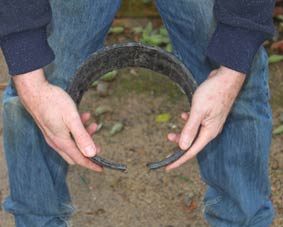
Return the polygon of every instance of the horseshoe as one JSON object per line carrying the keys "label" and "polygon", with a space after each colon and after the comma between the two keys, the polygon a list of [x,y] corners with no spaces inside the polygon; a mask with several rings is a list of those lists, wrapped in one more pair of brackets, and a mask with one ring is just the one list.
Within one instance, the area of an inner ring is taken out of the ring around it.
{"label": "horseshoe", "polygon": [[[104,48],[91,55],[78,69],[73,78],[67,90],[67,91],[78,106],[84,94],[96,79],[97,80],[105,74],[114,70],[118,70],[127,67],[139,67],[148,69],[166,76],[178,85],[183,92],[187,97],[190,104],[192,97],[197,85],[190,71],[186,68],[184,64],[171,54],[158,47],[147,46],[145,44],[133,42],[116,44]],[[167,165],[179,159],[186,151],[178,150],[170,156],[161,161],[157,162],[148,163],[147,166],[150,170],[158,169]],[[128,166],[112,162],[104,159],[96,155],[90,159],[95,163],[101,166],[112,169],[122,171],[126,171]]]}

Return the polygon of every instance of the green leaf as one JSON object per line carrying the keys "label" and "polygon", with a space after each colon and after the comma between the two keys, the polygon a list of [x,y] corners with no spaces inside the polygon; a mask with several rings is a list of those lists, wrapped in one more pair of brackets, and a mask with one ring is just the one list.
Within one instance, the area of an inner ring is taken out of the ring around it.
{"label": "green leaf", "polygon": [[101,122],[97,125],[96,132],[96,133],[100,131],[103,127],[104,126],[102,122]]}
{"label": "green leaf", "polygon": [[107,73],[101,77],[101,80],[104,81],[113,81],[116,77],[118,73],[117,70],[113,70],[113,71]]}
{"label": "green leaf", "polygon": [[267,40],[263,43],[263,47],[264,46],[270,45],[270,41],[268,40]]}
{"label": "green leaf", "polygon": [[171,119],[171,115],[168,113],[162,113],[164,114],[160,114],[155,117],[155,121],[159,123],[167,122]]}
{"label": "green leaf", "polygon": [[160,35],[167,37],[168,37],[168,32],[165,27],[161,27],[160,30]]}
{"label": "green leaf", "polygon": [[170,41],[169,37],[163,37],[162,39],[162,43],[166,44],[170,43]]}
{"label": "green leaf", "polygon": [[133,30],[135,33],[141,33],[143,31],[143,27],[139,26],[140,27],[134,27]]}
{"label": "green leaf", "polygon": [[143,3],[146,4],[150,3],[152,1],[150,0],[143,0]]}
{"label": "green leaf", "polygon": [[150,21],[145,28],[144,27],[143,34],[145,34],[149,35],[152,31],[153,29],[152,24]]}
{"label": "green leaf", "polygon": [[173,51],[172,44],[170,43],[168,43],[166,47],[166,51],[171,52]]}
{"label": "green leaf", "polygon": [[271,55],[269,58],[269,63],[275,63],[279,62],[283,60],[283,55]]}
{"label": "green leaf", "polygon": [[283,15],[278,15],[277,14],[276,19],[283,21]]}
{"label": "green leaf", "polygon": [[282,134],[283,132],[283,124],[277,127],[277,128],[273,130],[272,134],[277,135],[278,134]]}
{"label": "green leaf", "polygon": [[117,34],[119,34],[123,32],[124,31],[124,27],[120,26],[116,26],[118,27],[113,27],[110,29],[110,33]]}
{"label": "green leaf", "polygon": [[149,36],[147,41],[148,43],[149,44],[155,46],[159,46],[162,42],[163,44],[163,37],[161,35],[157,34]]}
{"label": "green leaf", "polygon": [[148,43],[149,37],[149,35],[145,33],[143,33],[140,41],[144,43]]}
{"label": "green leaf", "polygon": [[114,124],[110,131],[110,135],[112,136],[118,133],[123,130],[123,126],[124,127],[122,123],[120,122],[118,122]]}
{"label": "green leaf", "polygon": [[107,106],[100,106],[96,108],[95,113],[96,116],[99,116],[108,112],[112,112],[112,111],[111,107]]}
{"label": "green leaf", "polygon": [[100,80],[97,80],[93,82],[91,86],[94,87],[96,87],[98,85],[99,81]]}

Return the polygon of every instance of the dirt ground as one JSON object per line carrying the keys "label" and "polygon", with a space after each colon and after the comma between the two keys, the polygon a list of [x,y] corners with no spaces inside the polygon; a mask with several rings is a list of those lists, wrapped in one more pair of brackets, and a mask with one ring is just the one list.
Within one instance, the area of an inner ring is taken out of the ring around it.
{"label": "dirt ground", "polygon": [[[171,152],[174,146],[166,140],[166,133],[172,130],[177,131],[181,128],[182,123],[179,117],[180,112],[186,110],[188,106],[185,96],[173,85],[162,77],[145,70],[135,69],[127,69],[119,71],[117,80],[109,83],[109,96],[104,98],[98,96],[95,89],[89,90],[84,97],[79,111],[90,110],[93,114],[98,106],[104,106],[111,107],[111,111],[95,119],[103,123],[103,127],[94,138],[103,149],[102,156],[118,162],[127,163],[129,169],[127,173],[123,173],[107,170],[102,174],[98,174],[79,167],[71,167],[69,172],[68,181],[74,204],[76,208],[76,212],[72,220],[73,226],[94,227],[126,227],[130,226],[137,227],[145,226],[154,227],[203,227],[208,226],[202,218],[201,207],[201,199],[206,188],[205,184],[200,180],[196,160],[190,161],[177,170],[167,173],[161,170],[154,172],[148,172],[144,165],[149,161],[162,159]],[[283,227],[283,135],[275,135],[273,139],[270,165],[272,188],[272,198],[276,211],[276,216],[273,227]],[[282,91],[283,85],[283,63],[271,66],[272,105],[274,114],[274,126],[279,124],[279,116],[283,111]],[[1,132],[0,141],[0,202],[8,195],[8,180]],[[14,227],[12,216],[0,208],[0,227]],[[111,137],[109,131],[115,122],[123,122],[124,130]],[[167,122],[161,123],[155,122],[155,117],[162,113],[168,113],[173,117]],[[0,57],[0,69],[1,81],[6,81],[7,79],[2,57]]]}

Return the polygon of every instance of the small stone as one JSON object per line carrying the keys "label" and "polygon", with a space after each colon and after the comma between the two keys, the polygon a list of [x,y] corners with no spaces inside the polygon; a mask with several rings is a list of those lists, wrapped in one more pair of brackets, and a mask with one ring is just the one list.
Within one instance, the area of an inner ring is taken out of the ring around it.
{"label": "small stone", "polygon": [[106,82],[100,81],[97,85],[96,90],[98,95],[102,97],[108,96],[109,94],[109,84]]}

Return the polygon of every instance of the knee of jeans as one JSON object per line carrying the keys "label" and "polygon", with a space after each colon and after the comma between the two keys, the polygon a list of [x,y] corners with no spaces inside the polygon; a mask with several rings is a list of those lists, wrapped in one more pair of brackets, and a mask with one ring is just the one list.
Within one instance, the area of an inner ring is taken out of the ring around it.
{"label": "knee of jeans", "polygon": [[209,223],[213,226],[246,226],[246,223],[251,219],[252,215],[245,210],[241,209],[241,206],[233,201],[234,200],[223,192],[219,192],[212,187],[209,187],[207,191],[204,199],[202,205],[202,209],[205,217]]}
{"label": "knee of jeans", "polygon": [[31,214],[16,214],[15,216],[15,220],[16,226],[32,226],[51,227],[67,227],[72,226],[70,220],[70,215],[56,216],[35,215]]}
{"label": "knee of jeans", "polygon": [[250,210],[242,209],[240,205],[234,202],[232,198],[230,198],[226,195],[217,194],[213,196],[206,196],[202,204],[202,209],[204,216],[208,222],[212,226],[228,226],[232,227],[247,226],[270,226],[274,217],[274,212],[273,207],[271,201],[267,201],[256,213],[251,208]]}
{"label": "knee of jeans", "polygon": [[20,218],[24,217],[34,219],[34,220],[43,218],[44,217],[48,220],[52,220],[58,218],[63,221],[68,221],[72,215],[76,212],[76,208],[72,205],[70,201],[66,202],[57,202],[51,206],[49,207],[45,207],[47,206],[47,202],[42,204],[42,209],[39,207],[36,209],[30,206],[18,201],[12,199],[9,195],[5,200],[3,204],[4,209],[9,213],[14,215],[16,217],[20,217]]}

